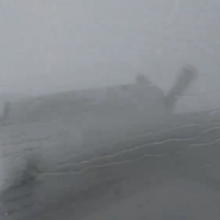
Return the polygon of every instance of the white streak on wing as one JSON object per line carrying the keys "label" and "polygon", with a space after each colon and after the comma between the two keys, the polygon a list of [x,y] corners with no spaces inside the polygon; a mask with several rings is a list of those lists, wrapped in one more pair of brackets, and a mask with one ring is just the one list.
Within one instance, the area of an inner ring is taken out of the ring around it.
{"label": "white streak on wing", "polygon": [[[53,175],[55,176],[60,175],[79,174],[87,171],[91,169],[97,168],[101,168],[114,165],[119,165],[127,163],[129,163],[141,160],[148,157],[161,157],[168,156],[168,154],[146,154],[141,157],[136,158],[131,160],[123,160],[115,162],[108,163],[104,163],[99,165],[93,165],[83,169],[74,170],[70,171],[61,171],[47,172],[43,172],[39,175],[49,176]],[[164,141],[156,142],[153,143],[140,145],[130,149],[126,150],[113,154],[97,158],[97,157],[92,159],[92,160],[83,161],[79,163],[75,164],[77,165],[81,165],[95,161],[114,157],[129,152],[140,149],[141,148],[154,145],[162,145],[169,142],[178,141],[189,141],[194,140],[200,137],[204,134],[213,130],[219,129],[219,127],[215,127],[217,128],[208,129],[202,132],[201,133],[201,134],[196,136],[192,138],[178,139],[168,139]],[[209,143],[201,144],[200,143],[196,144],[189,144],[188,147],[193,146],[197,146],[208,145],[216,143],[220,141],[220,139],[218,139],[214,141]]]}
{"label": "white streak on wing", "polygon": [[[182,141],[180,142],[196,140],[197,139],[203,135],[211,131],[214,131],[220,129],[220,127],[213,127],[215,128],[204,130],[206,131],[201,132],[201,134],[195,136],[190,138],[184,138],[168,139],[161,141],[151,143],[147,144],[138,145],[132,148],[124,150],[122,150],[116,153],[104,156],[98,157],[93,157],[92,159],[79,162],[80,163],[76,163],[77,166],[84,165],[82,164],[87,164],[93,162],[97,162],[95,161],[111,158],[113,158],[117,156],[125,154],[129,152],[135,151],[146,147],[157,145],[162,145],[171,142],[177,142]],[[197,144],[192,145],[194,146],[199,145],[203,145],[199,143]],[[64,166],[68,166],[68,163],[64,165]],[[71,166],[73,163],[74,162],[71,162]],[[203,144],[206,145],[207,143]],[[191,144],[190,146],[192,146]]]}
{"label": "white streak on wing", "polygon": [[77,171],[57,172],[43,172],[39,175],[44,176],[58,176],[63,175],[76,174],[80,174],[94,168],[101,168],[116,165],[121,165],[123,164],[135,162],[146,158],[149,157],[161,157],[168,156],[167,154],[163,154],[159,155],[155,154],[146,154],[141,157],[136,158],[131,160],[126,160],[109,163],[106,163],[101,165],[97,165],[89,167],[88,168]]}
{"label": "white streak on wing", "polygon": [[215,141],[207,143],[198,143],[189,145],[189,147],[194,147],[201,146],[205,146],[215,144],[219,142],[220,142],[220,139],[216,139]]}

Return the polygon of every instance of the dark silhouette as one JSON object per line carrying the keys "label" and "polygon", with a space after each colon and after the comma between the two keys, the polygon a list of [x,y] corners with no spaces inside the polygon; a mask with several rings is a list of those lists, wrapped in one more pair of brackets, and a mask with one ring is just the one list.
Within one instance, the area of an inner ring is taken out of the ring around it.
{"label": "dark silhouette", "polygon": [[138,74],[135,79],[135,87],[133,91],[133,95],[137,102],[138,107],[143,110],[145,116],[156,117],[160,116],[164,116],[164,114],[169,114],[173,113],[175,107],[178,100],[188,88],[189,86],[197,76],[197,72],[195,68],[191,65],[187,65],[182,68],[174,84],[166,95],[158,86],[157,86],[152,83],[146,76],[142,74]]}
{"label": "dark silhouette", "polygon": [[5,125],[8,121],[10,115],[11,107],[9,102],[6,102],[4,107],[3,114],[0,119],[1,125]]}
{"label": "dark silhouette", "polygon": [[[154,85],[144,75],[137,75],[136,84],[128,86],[133,96],[138,100],[140,105],[144,102],[144,116],[131,121],[129,117],[123,118],[124,112],[115,120],[110,116],[106,122],[98,123],[111,112],[106,108],[93,120],[89,117],[83,121],[76,124],[74,119],[65,125],[61,120],[56,123],[57,128],[53,128],[53,122],[49,127],[42,123],[37,124],[33,127],[23,124],[13,127],[13,139],[9,140],[7,144],[11,144],[20,153],[17,158],[12,154],[7,159],[7,163],[0,167],[9,179],[6,186],[1,181],[3,197],[0,193],[1,210],[4,206],[6,211],[0,212],[0,219],[51,219],[55,217],[61,219],[65,215],[74,219],[79,219],[77,215],[87,213],[81,207],[88,207],[95,201],[107,201],[107,197],[101,200],[103,192],[110,192],[116,185],[120,191],[124,186],[132,188],[116,196],[111,196],[111,201],[118,201],[126,196],[131,198],[134,188],[141,190],[146,188],[146,181],[154,175],[161,174],[167,178],[179,178],[179,173],[202,183],[209,185],[213,188],[219,186],[219,182],[212,179],[206,180],[202,173],[198,174],[196,169],[197,163],[193,156],[189,153],[188,146],[203,141],[204,135],[198,136],[198,140],[192,139],[196,134],[203,132],[203,126],[186,127],[187,123],[196,119],[193,114],[188,116],[176,115],[170,116],[165,125],[166,131],[162,133],[160,120],[164,120],[164,106],[172,111],[178,98],[188,87],[196,73],[192,67],[184,67],[176,82],[166,96],[160,88]],[[78,146],[78,135],[81,131],[80,125],[86,132],[92,133],[91,137],[85,135],[82,142],[79,134],[79,146],[85,148],[79,154],[73,146]],[[7,119],[12,116],[10,104],[6,102],[2,118]],[[49,141],[47,136],[38,136],[34,138],[35,132],[43,129],[47,132],[50,128]],[[53,137],[53,144],[57,143],[57,147],[51,147],[49,152],[47,146],[51,144],[51,137]],[[200,147],[195,151],[197,155],[204,156],[204,150],[199,151]],[[217,140],[218,134],[212,134],[210,140]],[[218,146],[209,145],[215,153]],[[131,115],[133,117],[140,112],[135,111]],[[175,121],[175,129],[170,129]],[[61,132],[62,136],[57,133],[58,128]],[[48,115],[52,113],[49,107]],[[62,147],[67,145],[67,151]],[[90,150],[93,146],[98,148]],[[145,122],[146,116],[150,116]],[[76,138],[72,135],[76,132]],[[37,107],[36,113],[40,111]],[[6,132],[11,132],[8,128]],[[124,123],[119,124],[120,120]],[[5,163],[6,159],[1,161]]]}
{"label": "dark silhouette", "polygon": [[10,112],[10,103],[8,102],[6,102],[3,113],[3,119],[8,119]]}
{"label": "dark silhouette", "polygon": [[197,71],[196,70],[193,66],[189,65],[185,66],[184,66],[180,72],[179,76],[177,77],[176,81],[173,86],[169,91],[165,97],[165,101],[166,109],[167,113],[168,113],[172,112],[179,97],[183,95],[183,94],[192,82],[196,79],[197,75]]}
{"label": "dark silhouette", "polygon": [[136,77],[135,80],[137,85],[138,84],[148,84],[149,85],[153,83],[148,79],[147,79],[145,75],[139,73]]}

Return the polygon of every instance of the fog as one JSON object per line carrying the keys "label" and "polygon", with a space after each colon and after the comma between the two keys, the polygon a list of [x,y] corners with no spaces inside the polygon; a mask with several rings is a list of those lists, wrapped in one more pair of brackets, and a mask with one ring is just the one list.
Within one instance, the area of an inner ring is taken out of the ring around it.
{"label": "fog", "polygon": [[177,0],[139,0],[135,1],[125,0],[113,0],[107,3],[100,0],[89,1],[53,0],[43,0],[31,2],[27,0],[11,1],[1,1],[0,5],[1,11],[0,25],[1,29],[0,48],[1,63],[0,68],[1,93],[12,93],[41,94],[106,85],[118,84],[132,80],[134,75],[140,72],[147,74],[153,81],[165,90],[171,85],[177,69],[182,65],[189,62],[196,66],[200,72],[200,89],[207,91],[217,89],[219,78],[219,52],[220,46],[218,42],[220,28],[217,21],[219,19],[220,3],[213,0],[208,2],[204,0],[185,1]]}
{"label": "fog", "polygon": [[208,2],[204,0],[136,0],[87,1],[83,0],[40,0],[36,1],[20,0],[0,1],[0,25],[1,29],[0,44],[0,163],[0,218],[4,220],[47,219],[103,219],[103,216],[116,219],[144,219],[148,216],[155,219],[190,216],[194,219],[219,219],[219,209],[216,204],[220,203],[219,186],[219,111],[197,111],[219,108],[220,53],[219,34],[220,3],[214,0]]}

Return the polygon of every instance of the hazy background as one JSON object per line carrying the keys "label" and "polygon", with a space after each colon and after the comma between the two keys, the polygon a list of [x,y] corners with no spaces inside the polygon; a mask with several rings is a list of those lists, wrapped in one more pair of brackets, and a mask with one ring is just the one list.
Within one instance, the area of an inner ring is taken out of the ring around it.
{"label": "hazy background", "polygon": [[117,0],[106,1],[96,0],[0,0],[0,94],[16,93],[32,95],[44,94],[69,90],[130,82],[139,71],[147,75],[165,91],[171,86],[175,78],[176,70],[186,63],[192,63],[198,69],[200,76],[197,85],[192,88],[191,93],[196,94],[204,94],[190,99],[190,102],[208,106],[220,104],[219,94],[220,90],[220,43],[219,39],[220,29],[220,2],[213,0]]}

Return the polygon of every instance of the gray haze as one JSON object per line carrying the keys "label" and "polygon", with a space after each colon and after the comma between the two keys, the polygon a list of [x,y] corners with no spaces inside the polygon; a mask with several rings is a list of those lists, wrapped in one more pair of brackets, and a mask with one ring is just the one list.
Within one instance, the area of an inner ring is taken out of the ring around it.
{"label": "gray haze", "polygon": [[[0,46],[0,80],[1,84],[0,93],[23,93],[31,95],[50,93],[106,85],[118,84],[131,81],[138,72],[146,74],[165,91],[172,85],[177,69],[186,63],[191,63],[199,70],[200,76],[198,85],[194,88],[192,93],[204,93],[212,91],[218,91],[220,77],[219,73],[220,69],[220,47],[219,38],[220,28],[219,24],[220,10],[220,3],[214,0],[207,1],[203,0],[139,0],[135,1],[127,0],[112,0],[107,2],[102,0],[85,1],[59,0],[44,0],[34,1],[22,0],[18,1],[14,0],[0,0],[0,25],[1,29]],[[203,95],[202,97],[206,102],[211,100]]]}
{"label": "gray haze", "polygon": [[[216,108],[220,106],[219,92],[220,52],[219,34],[220,3],[216,0],[136,0],[86,0],[1,0],[0,5],[1,51],[0,100],[0,220],[59,219],[126,219],[184,219],[219,219],[220,189],[219,175],[220,171],[219,124],[220,110],[212,113],[200,112],[185,114],[173,114],[173,110],[178,112]],[[177,78],[176,74],[184,64],[190,64]],[[80,89],[99,87],[101,89],[81,90]],[[105,87],[123,83],[123,86]],[[36,96],[16,102],[27,96]],[[147,76],[140,75],[135,78],[139,72]],[[187,89],[190,82],[192,87]],[[46,96],[51,93],[59,93]]]}

